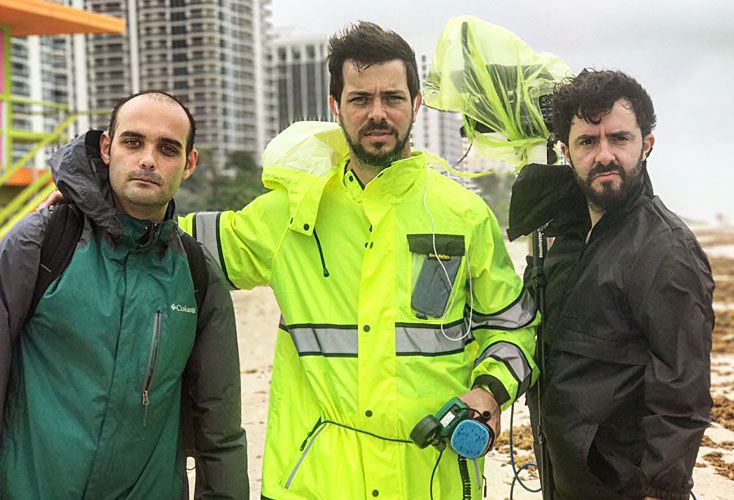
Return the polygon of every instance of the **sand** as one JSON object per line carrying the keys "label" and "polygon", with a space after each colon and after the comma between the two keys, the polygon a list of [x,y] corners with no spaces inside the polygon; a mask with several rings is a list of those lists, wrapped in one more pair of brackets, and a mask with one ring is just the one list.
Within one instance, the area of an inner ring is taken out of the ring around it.
{"label": "sand", "polygon": [[[715,421],[706,432],[694,472],[694,492],[699,500],[722,500],[734,498],[734,228],[699,227],[695,229],[711,260],[717,287],[715,302],[717,320],[712,357],[712,392],[715,401],[714,416]],[[264,445],[270,375],[279,311],[270,288],[263,287],[250,291],[238,291],[233,293],[237,318],[242,380],[243,422],[248,435],[249,474],[253,499],[260,499],[262,454]],[[488,499],[509,499],[513,473],[509,461],[507,434],[510,412],[506,410],[502,417],[503,433],[496,449],[489,453],[485,470],[488,486]],[[515,403],[514,439],[516,462],[520,464],[533,460],[527,411],[522,397],[521,402]],[[509,244],[509,250],[517,269],[524,269],[525,241]],[[516,484],[513,497],[517,499],[540,499],[540,493],[529,493]],[[538,488],[537,475],[532,468],[521,474],[531,488]]]}

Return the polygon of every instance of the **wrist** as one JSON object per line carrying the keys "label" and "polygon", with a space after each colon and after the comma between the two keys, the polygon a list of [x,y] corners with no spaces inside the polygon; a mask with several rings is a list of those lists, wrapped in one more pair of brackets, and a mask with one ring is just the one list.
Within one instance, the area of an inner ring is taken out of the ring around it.
{"label": "wrist", "polygon": [[473,389],[479,389],[483,392],[487,393],[490,397],[489,400],[490,412],[493,414],[498,413],[502,410],[497,402],[495,397],[489,386],[482,384],[476,384]]}

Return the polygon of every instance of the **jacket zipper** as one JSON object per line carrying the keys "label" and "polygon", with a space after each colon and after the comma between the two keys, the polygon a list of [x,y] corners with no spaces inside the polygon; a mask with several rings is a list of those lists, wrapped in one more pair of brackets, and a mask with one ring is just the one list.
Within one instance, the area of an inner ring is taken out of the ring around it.
{"label": "jacket zipper", "polygon": [[325,259],[323,253],[321,244],[317,234],[316,231],[315,226],[314,229],[313,233],[317,246],[322,266],[323,271],[323,275],[326,279],[330,275],[328,270],[326,266]]}
{"label": "jacket zipper", "polygon": [[304,441],[303,445],[301,446],[302,454],[288,478],[286,482],[284,487],[286,490],[289,489],[292,482],[319,434],[325,429],[326,425],[319,420],[315,426],[319,428],[311,431],[312,437],[310,441],[308,441],[308,437],[306,438],[308,442]]}
{"label": "jacket zipper", "polygon": [[147,422],[147,416],[148,408],[150,403],[149,398],[149,392],[151,388],[155,372],[156,365],[159,354],[160,346],[161,324],[161,311],[156,309],[154,320],[154,325],[150,344],[149,355],[146,373],[142,390],[142,405],[145,410],[143,422],[145,425]]}

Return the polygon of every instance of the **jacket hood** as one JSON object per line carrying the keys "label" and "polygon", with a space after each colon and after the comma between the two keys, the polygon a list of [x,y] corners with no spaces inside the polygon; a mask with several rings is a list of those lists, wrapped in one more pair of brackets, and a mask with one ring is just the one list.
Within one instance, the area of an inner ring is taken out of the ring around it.
{"label": "jacket hood", "polygon": [[49,160],[49,164],[55,184],[66,200],[72,202],[89,218],[98,226],[110,233],[115,241],[122,237],[122,228],[115,208],[109,181],[108,168],[101,159],[99,143],[103,132],[99,130],[91,130],[79,136],[55,152]]}
{"label": "jacket hood", "polygon": [[294,123],[273,139],[267,146],[263,154],[263,171],[262,178],[264,186],[269,189],[284,189],[288,192],[290,216],[290,228],[304,234],[310,235],[313,229],[321,197],[326,184],[335,176],[338,167],[349,154],[349,148],[340,126],[336,123],[326,122],[303,121]]}
{"label": "jacket hood", "polygon": [[[303,121],[292,124],[272,140],[267,146],[263,154],[263,169],[262,180],[265,187],[269,189],[284,189],[288,193],[290,217],[289,228],[309,236],[313,232],[320,202],[324,189],[329,182],[339,177],[338,171],[345,163],[350,153],[348,144],[341,128],[337,123],[329,122]],[[412,158],[418,154],[423,156],[427,165],[438,170],[452,171],[445,160],[427,151],[413,151]]]}

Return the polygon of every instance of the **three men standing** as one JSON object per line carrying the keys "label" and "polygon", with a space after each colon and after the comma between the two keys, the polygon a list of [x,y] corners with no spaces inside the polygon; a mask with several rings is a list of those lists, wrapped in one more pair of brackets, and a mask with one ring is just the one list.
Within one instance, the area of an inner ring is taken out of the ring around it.
{"label": "three men standing", "polygon": [[[492,415],[490,425],[498,432],[500,411],[526,391],[538,376],[532,356],[536,306],[513,271],[494,215],[481,200],[431,169],[424,154],[410,151],[410,130],[421,103],[415,57],[405,40],[370,23],[361,23],[330,39],[330,107],[339,125],[296,123],[267,146],[263,180],[273,190],[239,212],[199,213],[180,222],[217,256],[228,280],[240,289],[270,283],[282,312],[275,354],[263,475],[264,498],[479,498],[482,462],[465,461],[452,452],[418,449],[408,438],[413,425],[454,397]],[[181,482],[178,411],[183,371],[193,372],[191,394],[198,402],[196,444],[205,447],[200,478],[212,493],[245,496],[244,435],[239,426],[239,377],[230,303],[213,269],[203,315],[217,331],[196,332],[196,317],[185,316],[194,294],[169,202],[180,181],[194,169],[193,121],[181,104],[161,92],[134,97],[117,110],[98,154],[92,140],[77,141],[59,155],[57,183],[71,175],[66,196],[85,213],[85,231],[66,273],[44,296],[32,317],[25,317],[33,287],[24,276],[35,275],[48,212],[36,213],[16,228],[0,245],[1,380],[11,371],[0,452],[1,488],[43,496],[62,491],[78,496],[172,497]],[[713,322],[711,269],[691,232],[653,195],[645,164],[654,143],[655,118],[650,98],[638,83],[622,73],[586,71],[556,91],[553,117],[572,171],[562,170],[579,189],[555,222],[556,240],[546,259],[548,313],[543,336],[547,352],[542,414],[557,498],[687,498],[696,451],[709,418],[709,355]],[[71,454],[76,474],[67,474],[57,457]],[[85,316],[62,314],[71,305],[84,308]],[[108,183],[96,157],[110,169]],[[139,335],[148,324],[151,336]],[[13,362],[7,356],[14,341]]]}

